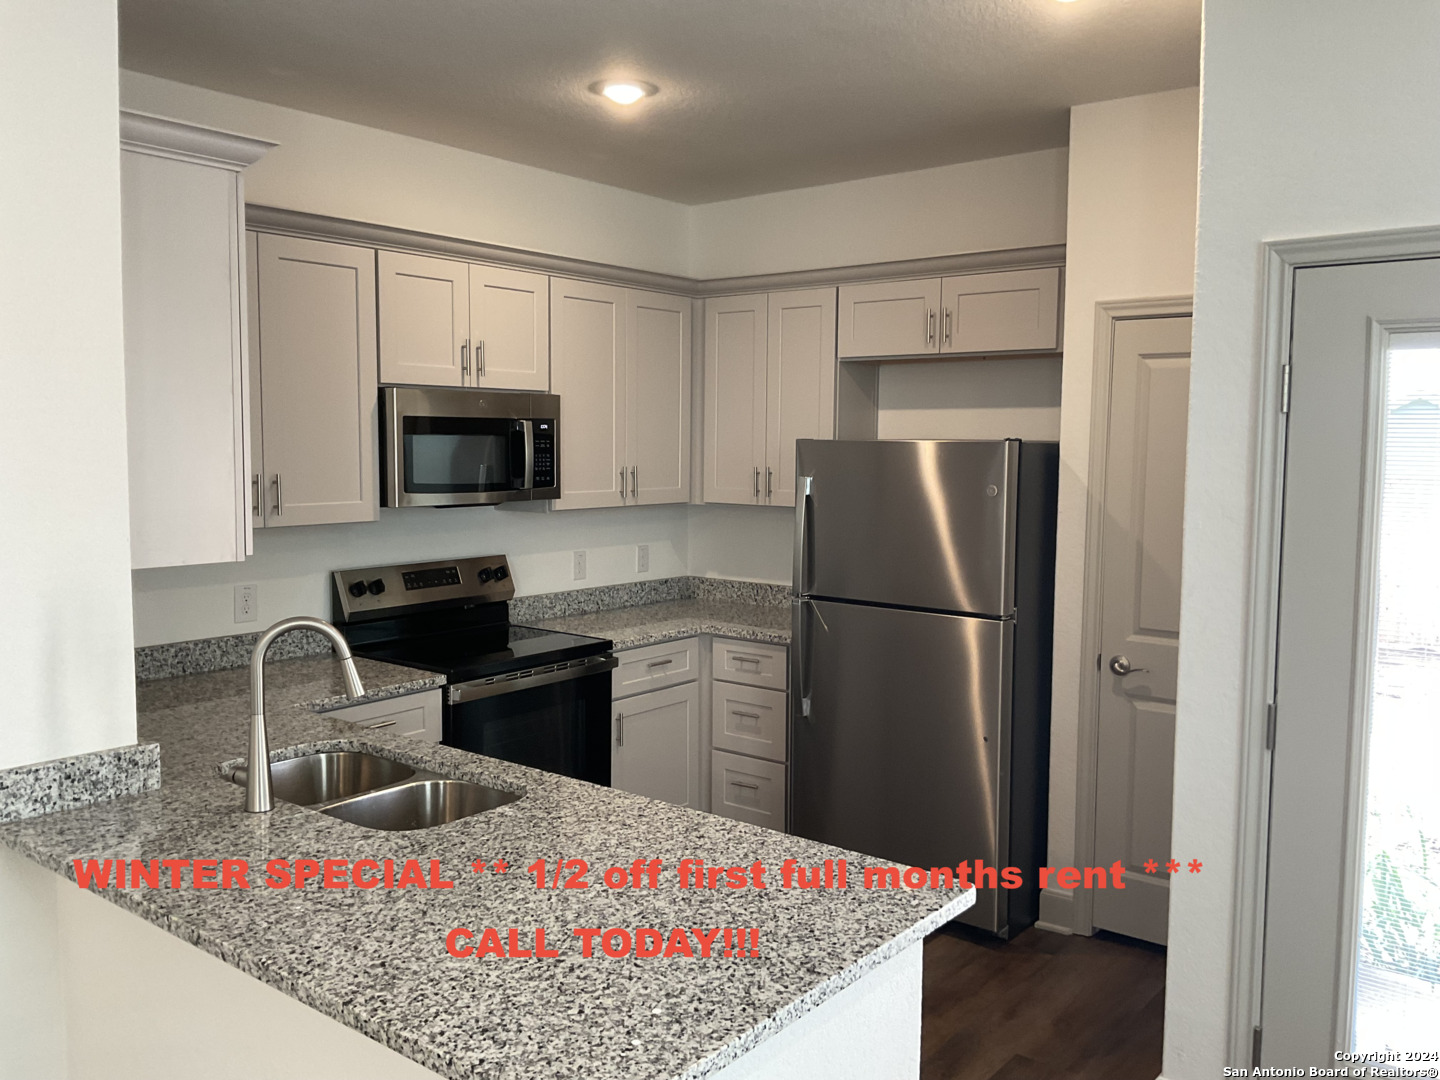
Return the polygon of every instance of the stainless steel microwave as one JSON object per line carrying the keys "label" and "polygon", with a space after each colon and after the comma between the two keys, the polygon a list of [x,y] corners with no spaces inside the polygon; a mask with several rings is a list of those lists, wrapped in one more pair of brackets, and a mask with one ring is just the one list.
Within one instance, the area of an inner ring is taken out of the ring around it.
{"label": "stainless steel microwave", "polygon": [[424,506],[439,507],[495,504],[503,501],[557,499],[560,494],[560,397],[549,394],[472,389],[387,386],[381,388],[382,470],[382,505],[392,507]]}

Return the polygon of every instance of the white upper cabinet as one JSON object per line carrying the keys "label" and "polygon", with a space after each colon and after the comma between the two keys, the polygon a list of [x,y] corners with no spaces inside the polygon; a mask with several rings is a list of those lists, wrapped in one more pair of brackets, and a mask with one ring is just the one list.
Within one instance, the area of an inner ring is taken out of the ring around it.
{"label": "white upper cabinet", "polygon": [[765,462],[768,328],[769,302],[766,293],[710,299],[705,303],[705,430],[704,495],[706,502],[763,503],[762,471]]}
{"label": "white upper cabinet", "polygon": [[627,289],[628,396],[627,407],[627,447],[630,472],[626,498],[631,504],[687,503],[690,495],[691,336],[691,303],[688,298]]}
{"label": "white upper cabinet", "polygon": [[1059,348],[1059,296],[1060,272],[1058,268],[1040,269],[947,277],[943,281],[943,337],[940,344],[940,353],[991,353],[1009,351],[1053,351]]}
{"label": "white upper cabinet", "polygon": [[555,507],[561,509],[686,502],[690,492],[690,302],[687,298],[552,277],[551,286],[553,391],[561,396],[561,497]]}
{"label": "white upper cabinet", "polygon": [[705,501],[773,505],[794,505],[795,441],[801,438],[833,438],[834,430],[836,342],[836,292],[833,287],[714,299],[706,303]]}
{"label": "white upper cabinet", "polygon": [[557,509],[622,506],[622,477],[628,491],[628,463],[626,456],[626,291],[623,287],[551,278],[552,341],[551,358],[554,392],[561,397],[560,471],[562,492]]}
{"label": "white upper cabinet", "polygon": [[844,285],[839,288],[838,353],[839,357],[873,357],[918,355],[936,352],[941,318],[941,279],[918,280]]}
{"label": "white upper cabinet", "polygon": [[768,504],[794,506],[797,439],[826,439],[834,437],[836,365],[836,290],[812,289],[769,294],[766,469],[764,490]]}
{"label": "white upper cabinet", "polygon": [[496,267],[469,265],[470,386],[547,392],[550,382],[550,357],[549,280],[546,275]]}
{"label": "white upper cabinet", "polygon": [[274,145],[140,114],[121,113],[122,214],[126,385],[132,566],[142,568],[244,560],[250,540],[245,303],[242,170]]}
{"label": "white upper cabinet", "polygon": [[903,356],[988,354],[1008,352],[1047,352],[1059,349],[1060,268],[983,273],[895,282],[879,282],[840,286],[836,352],[842,358],[878,358]]}
{"label": "white upper cabinet", "polygon": [[375,250],[287,236],[259,235],[255,283],[258,328],[253,335],[259,383],[253,388],[261,432],[255,448],[252,484],[258,495],[258,511],[267,527],[366,521],[377,519],[376,457],[378,449],[375,316]]}
{"label": "white upper cabinet", "polygon": [[467,264],[433,257],[386,251],[378,252],[379,354],[381,382],[438,386],[460,386],[469,384],[470,363],[469,350],[469,277]]}
{"label": "white upper cabinet", "polygon": [[546,275],[399,252],[380,251],[378,267],[380,381],[384,383],[545,391],[550,383],[549,279]]}

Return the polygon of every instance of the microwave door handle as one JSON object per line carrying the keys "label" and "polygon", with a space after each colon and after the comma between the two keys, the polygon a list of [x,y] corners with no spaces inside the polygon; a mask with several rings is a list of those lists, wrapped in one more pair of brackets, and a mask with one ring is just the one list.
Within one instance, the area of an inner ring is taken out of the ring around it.
{"label": "microwave door handle", "polygon": [[519,424],[522,432],[524,445],[524,458],[523,489],[528,491],[534,489],[534,466],[535,460],[534,437],[534,428],[532,420],[519,420]]}

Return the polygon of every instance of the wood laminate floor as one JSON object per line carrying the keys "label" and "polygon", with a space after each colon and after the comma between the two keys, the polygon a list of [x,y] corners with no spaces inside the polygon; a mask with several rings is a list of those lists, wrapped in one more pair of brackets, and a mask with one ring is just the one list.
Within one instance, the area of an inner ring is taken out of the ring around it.
{"label": "wood laminate floor", "polygon": [[925,943],[921,1080],[1154,1080],[1160,1074],[1164,1000],[1165,950],[1114,935],[1064,936],[1030,928],[1005,944],[955,928],[934,933]]}

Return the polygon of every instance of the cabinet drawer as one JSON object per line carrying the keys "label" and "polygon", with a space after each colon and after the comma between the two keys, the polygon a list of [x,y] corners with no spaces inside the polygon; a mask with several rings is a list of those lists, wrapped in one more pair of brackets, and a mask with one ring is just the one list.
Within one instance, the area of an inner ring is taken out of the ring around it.
{"label": "cabinet drawer", "polygon": [[787,687],[786,651],[784,647],[716,638],[713,642],[713,679],[780,690]]}
{"label": "cabinet drawer", "polygon": [[693,681],[699,677],[699,639],[692,638],[623,651],[616,654],[619,664],[612,672],[612,700],[617,700],[634,694]]}
{"label": "cabinet drawer", "polygon": [[712,811],[719,815],[781,831],[785,830],[785,765],[749,758],[719,750],[712,750]]}
{"label": "cabinet drawer", "polygon": [[439,689],[345,707],[328,712],[327,716],[354,724],[360,728],[414,737],[432,743],[439,743],[441,736],[442,712],[441,691]]}
{"label": "cabinet drawer", "polygon": [[731,683],[715,682],[712,686],[712,744],[716,748],[779,762],[786,760],[787,698],[786,692]]}

